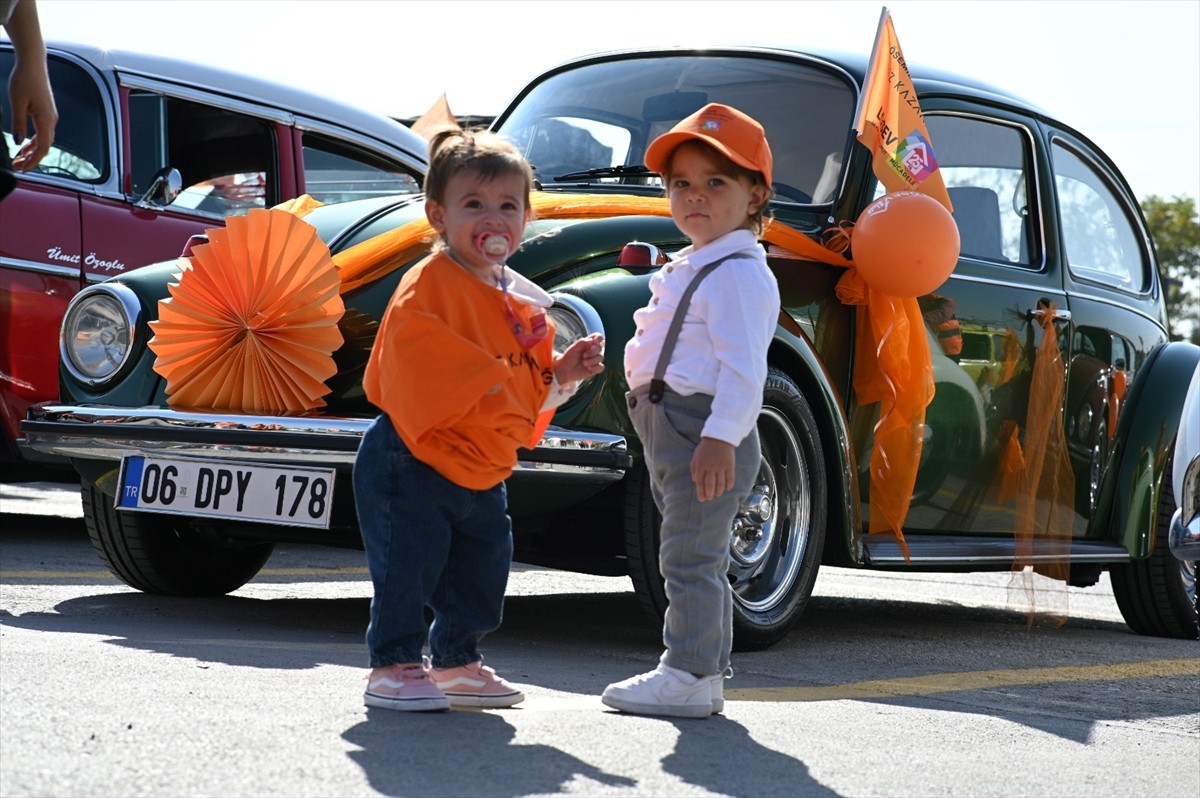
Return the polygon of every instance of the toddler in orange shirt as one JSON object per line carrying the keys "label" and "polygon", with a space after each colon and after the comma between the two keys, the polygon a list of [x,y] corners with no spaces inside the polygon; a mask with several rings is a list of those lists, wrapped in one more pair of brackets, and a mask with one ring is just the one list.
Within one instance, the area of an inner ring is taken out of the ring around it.
{"label": "toddler in orange shirt", "polygon": [[[556,406],[569,397],[578,381],[603,370],[603,342],[598,335],[579,340],[560,355],[553,350],[553,324],[544,311],[552,302],[546,291],[503,264],[519,244],[530,215],[531,168],[514,147],[491,133],[454,130],[439,132],[430,143],[430,168],[425,181],[427,218],[439,237],[432,253],[403,276],[388,306],[363,380],[367,398],[383,411],[363,436],[353,469],[356,506],[374,590],[367,633],[370,673],[364,697],[365,705],[400,710],[441,710],[452,706],[509,707],[523,700],[523,693],[483,664],[478,641],[499,626],[513,550],[504,481],[516,465],[518,447],[534,446]],[[426,623],[426,606],[434,611],[432,626]]]}

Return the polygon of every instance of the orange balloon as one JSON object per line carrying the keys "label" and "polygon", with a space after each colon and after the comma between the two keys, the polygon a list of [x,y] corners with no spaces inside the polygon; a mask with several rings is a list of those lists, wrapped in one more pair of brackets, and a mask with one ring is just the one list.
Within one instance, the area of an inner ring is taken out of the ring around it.
{"label": "orange balloon", "polygon": [[853,261],[866,283],[874,290],[899,297],[917,297],[932,292],[946,281],[956,265],[960,247],[958,228],[950,212],[937,200],[913,191],[902,191],[884,195],[867,206],[859,216],[852,233],[851,246]]}

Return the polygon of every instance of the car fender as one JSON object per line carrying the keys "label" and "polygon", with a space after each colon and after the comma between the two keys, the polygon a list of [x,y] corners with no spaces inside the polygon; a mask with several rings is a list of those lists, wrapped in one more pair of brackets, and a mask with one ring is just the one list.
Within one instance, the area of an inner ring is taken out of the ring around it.
{"label": "car fender", "polygon": [[779,325],[768,355],[770,364],[781,369],[791,377],[808,400],[821,430],[828,484],[828,526],[824,549],[824,563],[840,566],[861,565],[864,559],[862,503],[846,498],[860,496],[858,470],[849,421],[843,409],[845,403],[839,396],[835,381],[805,333],[787,314],[781,312]]}
{"label": "car fender", "polygon": [[1122,543],[1134,560],[1149,556],[1154,539],[1158,504],[1169,457],[1177,432],[1190,379],[1200,359],[1200,347],[1184,342],[1171,342],[1154,348],[1134,378],[1114,436],[1112,453],[1102,482],[1098,507],[1088,527],[1088,538],[1112,539]]}

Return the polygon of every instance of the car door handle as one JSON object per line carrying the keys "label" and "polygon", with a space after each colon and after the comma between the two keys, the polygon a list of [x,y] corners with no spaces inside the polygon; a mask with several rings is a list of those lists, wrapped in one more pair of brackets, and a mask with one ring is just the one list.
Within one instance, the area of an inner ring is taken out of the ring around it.
{"label": "car door handle", "polygon": [[1059,322],[1057,321],[1069,322],[1071,319],[1071,312],[1067,309],[1040,307],[1026,311],[1029,317],[1042,321],[1049,312],[1051,321]]}

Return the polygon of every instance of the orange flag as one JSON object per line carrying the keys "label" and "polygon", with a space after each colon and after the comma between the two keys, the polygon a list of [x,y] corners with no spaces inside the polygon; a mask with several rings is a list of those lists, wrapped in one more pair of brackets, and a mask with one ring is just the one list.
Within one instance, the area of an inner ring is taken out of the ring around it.
{"label": "orange flag", "polygon": [[873,153],[873,172],[889,192],[912,190],[935,198],[949,210],[953,210],[915,91],[888,10],[883,8],[871,61],[867,71],[856,117],[855,128],[859,141]]}
{"label": "orange flag", "polygon": [[428,140],[443,129],[459,127],[457,120],[450,108],[445,94],[443,94],[425,113],[412,124],[411,129],[419,135]]}

